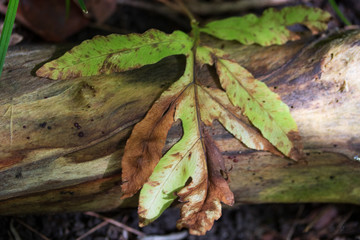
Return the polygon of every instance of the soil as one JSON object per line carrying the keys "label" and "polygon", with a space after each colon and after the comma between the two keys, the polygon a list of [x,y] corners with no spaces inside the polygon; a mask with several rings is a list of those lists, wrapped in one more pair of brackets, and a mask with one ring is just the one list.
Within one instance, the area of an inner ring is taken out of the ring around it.
{"label": "soil", "polygon": [[[187,239],[191,240],[200,239],[260,239],[267,240],[284,239],[313,240],[317,239],[360,240],[360,206],[337,204],[264,204],[262,205],[245,205],[223,210],[223,215],[215,224],[212,230],[204,236],[189,236],[186,231],[176,229],[176,223],[179,213],[177,208],[168,209],[159,219],[150,225],[141,229],[137,226],[138,222],[136,209],[125,209],[115,212],[102,213],[102,215],[112,218],[128,226],[139,230],[147,236],[141,239],[162,239],[166,240],[177,239]],[[105,224],[101,218],[90,216],[86,213],[62,213],[56,214],[17,216],[0,216],[0,239],[24,239],[28,240],[37,239],[77,239],[77,238],[98,240],[103,239],[139,239],[137,235],[109,223]],[[71,43],[78,42],[98,34],[109,34],[109,25],[114,30],[121,33],[136,32],[142,32],[150,28],[155,28],[168,32],[178,29],[188,31],[189,27],[185,18],[178,16],[170,20],[164,15],[159,14],[154,11],[128,6],[122,6],[118,5],[116,13],[104,24],[99,26],[91,25],[66,40]],[[339,3],[340,8],[353,24],[360,24],[360,1],[354,0],[345,0]],[[43,40],[19,24],[16,31],[24,36],[23,44],[44,42]],[[309,1],[305,0],[296,2],[320,7],[333,13],[327,0]],[[214,18],[226,17],[230,15],[225,13],[221,15],[214,15],[200,16],[204,21]],[[329,27],[343,27],[343,23],[335,16]],[[85,237],[85,234],[98,224],[102,224],[104,226]],[[238,12],[232,15],[242,15],[250,10]],[[252,12],[259,13],[264,9],[251,9]],[[203,2],[213,2],[208,0]]]}
{"label": "soil", "polygon": [[[240,239],[285,240],[289,239],[306,240],[324,239],[349,240],[360,240],[360,207],[352,205],[314,204],[264,204],[260,205],[242,205],[235,208],[223,210],[223,216],[217,221],[212,229],[204,236],[194,236],[188,235],[186,230],[176,230],[176,223],[179,213],[177,208],[168,209],[158,220],[146,227],[140,229],[137,225],[138,221],[136,209],[126,209],[116,212],[105,213],[103,214],[125,224],[130,227],[137,229],[146,234],[145,240],[156,239],[162,239],[166,240],[177,239],[199,240]],[[90,229],[104,221],[99,218],[90,216],[85,213],[62,213],[64,214],[0,217],[0,239],[46,239],[24,226],[24,222],[49,239],[76,239],[88,232]],[[139,239],[137,236],[111,224],[108,224],[82,239],[94,240],[107,239]],[[20,238],[15,238],[16,234]]]}

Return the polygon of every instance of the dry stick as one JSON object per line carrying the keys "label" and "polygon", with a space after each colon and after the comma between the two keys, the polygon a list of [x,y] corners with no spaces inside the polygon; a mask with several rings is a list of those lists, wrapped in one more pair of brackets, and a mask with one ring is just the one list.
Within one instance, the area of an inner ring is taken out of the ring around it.
{"label": "dry stick", "polygon": [[[193,13],[201,15],[213,15],[222,14],[228,12],[237,12],[245,10],[252,8],[260,8],[272,6],[282,5],[292,3],[296,3],[295,0],[249,0],[247,1],[241,0],[233,2],[217,2],[213,3],[199,2],[191,0],[192,1],[186,1],[186,5],[190,10]],[[155,6],[147,1],[135,0],[117,0],[117,3],[155,11],[164,15],[170,16],[169,12],[169,8],[165,8],[161,6]],[[165,4],[166,0],[157,1],[162,2]],[[178,12],[180,10],[176,7],[178,9],[172,9]]]}
{"label": "dry stick", "polygon": [[178,17],[177,12],[176,10],[170,9],[166,6],[156,4],[138,0],[117,0],[117,4],[130,6],[133,7],[144,9],[148,11],[154,12],[165,17],[170,19],[178,24],[183,27],[188,27],[187,22],[182,19]]}
{"label": "dry stick", "polygon": [[170,0],[157,0],[157,1],[162,3],[167,6],[167,7],[176,11],[177,12],[182,12],[182,9],[180,9],[179,5],[169,1]]}
{"label": "dry stick", "polygon": [[201,2],[187,2],[187,5],[191,12],[201,15],[213,15],[222,14],[228,12],[237,12],[248,9],[253,8],[260,8],[279,5],[287,4],[292,3],[296,3],[296,0],[255,0],[257,1],[251,0],[246,1],[242,0],[232,2],[209,3]]}
{"label": "dry stick", "polygon": [[80,240],[88,236],[99,229],[109,224],[109,222],[107,221],[105,221],[101,223],[92,228],[84,234],[77,238],[76,240]]}
{"label": "dry stick", "polygon": [[344,217],[343,218],[340,222],[332,235],[333,238],[337,237],[335,236],[338,235],[343,227],[343,226],[349,219],[352,215],[353,214],[353,210],[352,210]]}
{"label": "dry stick", "polygon": [[76,240],[80,240],[91,234],[101,228],[109,224],[109,223],[106,219],[105,221],[95,226],[85,233],[76,239]]}
{"label": "dry stick", "polygon": [[39,232],[35,229],[30,226],[21,220],[17,218],[15,218],[15,220],[25,227],[29,229],[29,230],[33,232],[43,239],[46,240],[51,240],[48,238],[44,235]]}
{"label": "dry stick", "polygon": [[304,210],[304,205],[300,205],[300,206],[296,215],[296,217],[291,226],[290,231],[289,229],[288,233],[286,237],[286,240],[291,240],[293,235],[295,231],[295,229],[298,224],[298,220],[301,216]]}
{"label": "dry stick", "polygon": [[21,238],[17,230],[14,225],[14,219],[12,218],[10,222],[10,233],[7,233],[11,236],[12,236],[13,239],[17,240],[21,240]]}
{"label": "dry stick", "polygon": [[159,235],[147,236],[141,239],[142,240],[179,240],[183,239],[188,236],[188,232],[186,231],[181,231],[183,232],[174,233],[166,235]]}
{"label": "dry stick", "polygon": [[[128,239],[128,230],[127,232],[124,228],[122,232],[122,236],[124,239]],[[129,215],[125,215],[122,219],[121,222],[126,223],[129,217],[127,216]]]}
{"label": "dry stick", "polygon": [[141,237],[144,237],[145,235],[144,233],[128,226],[115,220],[111,218],[106,217],[98,214],[94,212],[85,212],[84,214],[91,216],[92,216],[103,219],[104,220],[107,222],[119,227],[135,234]]}
{"label": "dry stick", "polygon": [[194,16],[190,10],[189,10],[187,6],[186,7],[182,0],[176,0],[177,4],[186,16],[194,23],[196,22],[196,20]]}

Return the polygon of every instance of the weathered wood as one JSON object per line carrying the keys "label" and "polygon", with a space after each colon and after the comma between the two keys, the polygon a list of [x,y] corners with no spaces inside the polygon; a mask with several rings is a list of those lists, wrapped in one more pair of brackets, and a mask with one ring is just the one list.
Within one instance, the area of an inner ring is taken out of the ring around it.
{"label": "weathered wood", "polygon": [[[136,198],[121,201],[121,161],[124,145],[133,125],[141,119],[160,93],[181,75],[184,67],[184,57],[170,57],[157,64],[130,72],[65,81],[54,81],[38,78],[31,75],[38,64],[50,58],[55,51],[55,46],[34,46],[10,49],[0,84],[0,214],[9,214],[89,210],[104,211],[138,204]],[[230,170],[231,188],[235,194],[237,203],[294,202],[329,202],[360,203],[360,129],[359,125],[360,113],[360,30],[337,33],[318,39],[314,38],[285,45],[264,48],[257,46],[241,46],[232,42],[216,43],[251,71],[260,79],[266,82],[291,108],[292,114],[298,124],[304,146],[305,160],[296,163],[267,153],[250,150],[237,141],[218,124],[211,130]],[[167,148],[181,136],[180,126],[174,126],[168,135]],[[214,69],[204,67],[200,79],[214,85]]]}

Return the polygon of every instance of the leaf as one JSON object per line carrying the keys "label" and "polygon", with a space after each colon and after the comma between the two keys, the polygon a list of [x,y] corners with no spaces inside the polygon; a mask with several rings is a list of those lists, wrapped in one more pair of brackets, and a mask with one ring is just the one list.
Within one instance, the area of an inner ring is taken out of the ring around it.
{"label": "leaf", "polygon": [[[237,139],[249,148],[270,152],[281,156],[285,155],[295,160],[300,158],[299,134],[295,122],[292,118],[288,107],[263,83],[257,80],[245,69],[230,59],[228,54],[217,48],[202,45],[199,40],[200,34],[197,23],[192,22],[193,29],[191,37],[177,30],[171,34],[166,34],[156,30],[150,30],[143,34],[132,34],[125,36],[113,35],[95,38],[76,47],[59,59],[45,65],[37,71],[38,75],[61,79],[125,71],[154,63],[168,56],[182,54],[186,56],[186,66],[183,76],[166,90],[152,106],[143,120],[136,124],[126,144],[122,162],[122,198],[131,197],[141,189],[138,210],[140,220],[139,225],[144,226],[157,219],[166,208],[177,198],[182,202],[181,216],[177,224],[178,228],[188,227],[191,234],[204,235],[221,215],[221,203],[232,205],[235,198],[228,185],[228,177],[222,153],[208,132],[214,122],[218,122]],[[274,10],[268,10],[261,19],[253,15],[211,23],[201,30],[220,37],[239,36],[236,32],[238,26],[254,23],[247,28],[243,27],[240,33],[245,35],[237,40],[249,43],[249,39],[260,44],[269,44],[288,41],[293,36],[284,27],[299,22],[306,25],[314,31],[324,28],[322,20],[326,17],[324,12],[310,11],[306,7],[285,8],[275,15]],[[222,89],[203,86],[196,78],[198,70],[206,64],[215,65]],[[183,132],[182,138],[163,154],[166,140],[169,130],[175,122],[180,122]],[[264,31],[265,35],[261,33],[246,35],[250,28]],[[229,24],[230,29],[224,29],[224,23]]]}
{"label": "leaf", "polygon": [[201,104],[200,110],[201,112],[201,120],[209,127],[215,119],[219,121],[223,126],[239,140],[248,147],[253,149],[267,151],[280,155],[280,154],[267,139],[263,138],[261,134],[252,126],[242,114],[241,110],[233,105],[229,100],[227,96],[223,91],[219,89],[205,88],[201,88],[199,92],[199,100]]}
{"label": "leaf", "polygon": [[[158,218],[165,209],[179,196],[185,203],[182,207],[180,220],[178,222],[178,227],[189,227],[190,233],[201,235],[211,228],[214,220],[218,219],[221,215],[221,202],[229,205],[233,205],[233,196],[223,176],[226,171],[221,153],[213,141],[206,132],[206,126],[211,126],[214,120],[218,120],[222,125],[238,139],[251,148],[279,153],[246,119],[239,108],[233,106],[226,95],[222,90],[204,87],[197,82],[194,76],[194,57],[192,52],[187,55],[186,69],[183,76],[166,91],[152,107],[144,119],[136,125],[125,147],[125,153],[122,160],[123,176],[123,182],[122,189],[126,198],[133,195],[142,187],[140,194],[139,207],[140,226],[146,225]],[[172,124],[178,120],[182,121],[183,137],[161,157],[167,134]]]}
{"label": "leaf", "polygon": [[124,169],[122,177],[123,182],[122,187],[123,194],[122,198],[130,197],[133,195],[140,189],[150,176],[152,172],[162,155],[162,150],[166,139],[167,133],[174,121],[173,115],[175,110],[174,100],[178,98],[179,96],[189,83],[192,75],[191,69],[194,63],[192,59],[188,57],[185,71],[183,76],[165,91],[157,101],[153,105],[146,115],[144,119],[135,126],[130,137],[127,141],[121,167]]}
{"label": "leaf", "polygon": [[198,196],[191,196],[192,186],[190,185],[182,189],[178,194],[180,197],[180,201],[185,202],[185,203],[181,210],[181,218],[176,225],[180,229],[184,227],[190,229],[190,233],[196,235],[202,235],[207,231],[211,229],[213,222],[221,217],[221,202],[222,202],[228,205],[233,205],[234,201],[234,197],[227,182],[224,178],[222,174],[226,174],[224,163],[222,159],[222,155],[220,151],[207,133],[204,131],[204,143],[206,147],[206,155],[208,162],[207,162],[209,170],[208,173],[208,192],[205,201],[198,204],[193,203],[197,203],[195,198]]}
{"label": "leaf", "polygon": [[266,139],[267,139],[279,150],[285,155],[297,161],[302,156],[299,152],[299,146],[295,146],[294,142],[295,142],[300,138],[296,124],[290,113],[288,106],[284,103],[283,103],[278,95],[270,90],[264,83],[255,79],[252,74],[235,62],[223,59],[219,59],[216,63],[216,67],[220,80],[221,86],[225,89],[226,93],[233,105],[239,107],[244,115],[248,117],[252,124],[258,128]]}
{"label": "leaf", "polygon": [[309,28],[312,32],[314,34],[327,29],[327,23],[331,17],[329,13],[317,8],[311,8],[303,6],[297,6],[293,7],[286,7],[278,11],[271,9],[266,10],[260,18],[253,14],[249,14],[242,17],[233,17],[222,20],[211,22],[204,26],[200,31],[224,40],[234,40],[247,45],[256,43],[265,46],[276,44],[283,44],[290,40],[294,40],[300,38],[296,34],[288,30],[286,27],[296,24],[302,24]]}
{"label": "leaf", "polygon": [[146,65],[155,63],[168,56],[180,54],[185,54],[192,48],[192,41],[188,35],[180,31],[176,31],[171,34],[167,34],[154,29],[152,29],[142,34],[138,34],[120,35],[114,34],[107,36],[96,36],[91,40],[87,40],[75,47],[58,59],[48,63],[37,70],[36,75],[43,77],[47,77],[53,79],[62,80],[84,76],[91,76],[101,74],[107,74],[115,72],[120,72],[138,68]]}

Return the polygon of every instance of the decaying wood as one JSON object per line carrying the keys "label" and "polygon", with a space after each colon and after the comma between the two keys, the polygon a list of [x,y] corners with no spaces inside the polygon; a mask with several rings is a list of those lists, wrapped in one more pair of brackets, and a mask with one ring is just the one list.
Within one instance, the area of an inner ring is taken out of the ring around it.
{"label": "decaying wood", "polygon": [[[129,72],[104,76],[81,78],[69,81],[53,81],[32,76],[37,65],[51,57],[56,50],[54,46],[33,46],[29,47],[14,48],[9,52],[0,83],[0,215],[13,214],[68,211],[102,211],[137,205],[136,197],[121,201],[121,158],[126,140],[134,124],[140,120],[161,92],[180,76],[184,69],[184,57],[170,57],[157,64]],[[359,204],[360,200],[360,78],[360,30],[343,32],[267,48],[256,46],[241,46],[231,42],[217,44],[277,92],[290,107],[293,116],[298,124],[304,147],[304,160],[296,162],[267,153],[247,149],[222,128],[220,124],[210,130],[225,159],[231,181],[230,186],[235,195],[237,203],[300,202],[338,202]],[[173,127],[168,136],[166,149],[182,136],[179,124]],[[204,67],[201,76],[202,80],[214,85],[214,69]]]}

